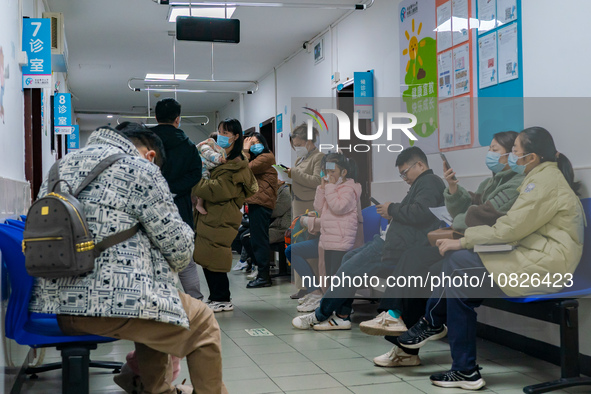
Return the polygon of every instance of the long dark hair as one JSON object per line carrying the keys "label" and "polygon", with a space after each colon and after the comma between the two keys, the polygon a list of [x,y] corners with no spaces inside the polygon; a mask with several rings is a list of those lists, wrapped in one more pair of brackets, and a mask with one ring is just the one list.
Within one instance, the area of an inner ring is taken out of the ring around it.
{"label": "long dark hair", "polygon": [[227,118],[219,123],[218,128],[222,127],[222,130],[230,132],[238,137],[234,142],[234,146],[228,155],[227,160],[232,160],[237,157],[241,156],[243,148],[243,140],[244,142],[242,127],[240,123],[237,119]]}
{"label": "long dark hair", "polygon": [[[259,154],[266,153],[271,153],[270,149],[269,148],[268,143],[266,139],[262,134],[258,132],[255,132],[248,136],[250,137],[254,137],[262,144],[264,148],[262,152]],[[252,153],[251,151],[251,155],[255,155]]]}
{"label": "long dark hair", "polygon": [[577,195],[580,187],[580,183],[574,181],[574,170],[570,161],[564,154],[558,152],[551,134],[545,129],[541,127],[531,127],[524,130],[520,134],[521,142],[525,154],[534,153],[538,155],[541,163],[548,162],[557,162],[559,168],[570,186]]}
{"label": "long dark hair", "polygon": [[356,163],[353,159],[349,159],[341,153],[330,153],[322,157],[321,166],[325,171],[327,162],[333,162],[341,168],[347,170],[346,178],[350,178],[357,182],[358,169]]}
{"label": "long dark hair", "polygon": [[502,132],[499,132],[493,135],[493,139],[497,141],[498,144],[502,146],[506,153],[511,153],[513,147],[515,143],[515,139],[520,134],[514,131],[506,131]]}

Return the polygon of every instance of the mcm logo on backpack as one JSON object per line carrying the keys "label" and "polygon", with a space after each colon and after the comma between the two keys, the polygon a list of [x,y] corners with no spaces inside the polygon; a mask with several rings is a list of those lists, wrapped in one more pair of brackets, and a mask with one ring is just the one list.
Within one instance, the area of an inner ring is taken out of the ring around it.
{"label": "mcm logo on backpack", "polygon": [[[82,205],[77,198],[80,193],[107,168],[117,161],[129,155],[120,153],[108,157],[99,162],[83,180],[78,188],[72,194],[72,189],[66,181],[59,178],[59,160],[51,167],[48,180],[47,194],[33,203],[28,212],[25,224],[24,237],[22,248],[25,255],[25,265],[29,275],[36,277],[51,278],[69,277],[88,273],[94,269],[94,261],[104,250],[128,239],[137,233],[140,227],[139,223],[129,229],[106,238],[96,245],[88,226]],[[63,182],[67,185],[68,192],[63,192],[58,185]]]}

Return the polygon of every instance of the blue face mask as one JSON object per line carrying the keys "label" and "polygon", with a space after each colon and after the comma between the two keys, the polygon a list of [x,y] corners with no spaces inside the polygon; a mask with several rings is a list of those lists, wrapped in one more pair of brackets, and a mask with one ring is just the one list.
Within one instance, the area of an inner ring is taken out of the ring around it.
{"label": "blue face mask", "polygon": [[506,154],[502,155],[496,152],[489,151],[487,154],[486,159],[486,164],[489,169],[496,174],[497,173],[501,172],[505,168],[506,164],[502,163],[499,162],[500,158],[509,154]]}
{"label": "blue face mask", "polygon": [[217,139],[217,144],[221,147],[225,149],[230,147],[231,145],[231,143],[229,141],[229,137],[222,135],[218,134]]}
{"label": "blue face mask", "polygon": [[524,174],[527,165],[518,165],[517,162],[520,159],[529,155],[531,154],[527,154],[523,156],[518,157],[513,153],[511,153],[508,158],[508,163],[512,170],[518,174]]}
{"label": "blue face mask", "polygon": [[264,146],[262,144],[258,143],[253,145],[250,147],[250,150],[253,154],[258,155],[264,150]]}

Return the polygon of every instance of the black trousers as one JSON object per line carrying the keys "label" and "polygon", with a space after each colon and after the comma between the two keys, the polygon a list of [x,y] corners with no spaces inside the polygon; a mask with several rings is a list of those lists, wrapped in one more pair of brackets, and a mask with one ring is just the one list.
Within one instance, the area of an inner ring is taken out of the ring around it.
{"label": "black trousers", "polygon": [[258,277],[269,278],[270,263],[269,261],[270,253],[269,234],[270,218],[273,210],[263,206],[255,204],[249,204],[250,241],[252,248],[253,263],[258,267]]}
{"label": "black trousers", "polygon": [[[421,287],[413,286],[400,287],[388,287],[378,307],[379,312],[391,310],[398,310],[408,328],[416,324],[425,313],[427,301],[431,295],[430,286]],[[407,279],[413,276],[421,276],[426,279],[429,272],[432,276],[441,273],[441,263],[444,258],[439,252],[438,247],[427,247],[418,247],[407,250],[401,257],[391,275],[397,277],[403,276]],[[384,338],[394,344],[401,347],[397,341],[397,337],[387,336]],[[418,354],[418,349],[409,349],[402,347],[407,354]]]}
{"label": "black trousers", "polygon": [[219,272],[211,271],[203,267],[204,274],[210,291],[209,301],[218,301],[228,302],[231,300],[231,296],[229,286],[229,282],[228,277],[226,272]]}
{"label": "black trousers", "polygon": [[326,271],[326,275],[331,276],[335,275],[340,267],[343,258],[348,251],[324,250],[324,256]]}

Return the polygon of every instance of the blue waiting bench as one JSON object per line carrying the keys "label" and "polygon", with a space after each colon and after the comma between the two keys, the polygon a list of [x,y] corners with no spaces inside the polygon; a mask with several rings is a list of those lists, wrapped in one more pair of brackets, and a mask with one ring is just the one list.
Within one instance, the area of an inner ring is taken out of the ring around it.
{"label": "blue waiting bench", "polygon": [[[583,206],[588,226],[585,230],[583,256],[573,276],[573,286],[557,293],[545,295],[537,295],[521,298],[491,299],[486,300],[483,305],[539,320],[560,325],[560,354],[561,378],[553,381],[527,386],[522,390],[526,393],[543,393],[575,386],[587,385],[591,387],[591,377],[580,377],[579,342],[578,311],[579,303],[576,299],[591,295],[591,198],[581,200]],[[487,334],[479,336],[487,338]],[[504,340],[496,341],[502,344]]]}

